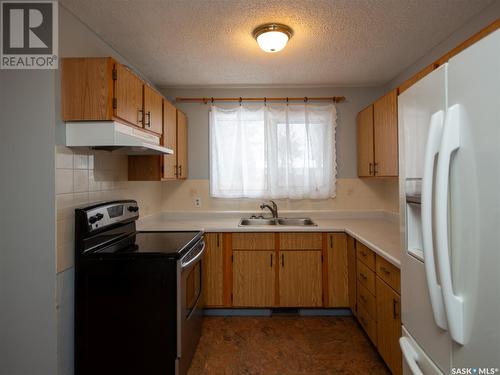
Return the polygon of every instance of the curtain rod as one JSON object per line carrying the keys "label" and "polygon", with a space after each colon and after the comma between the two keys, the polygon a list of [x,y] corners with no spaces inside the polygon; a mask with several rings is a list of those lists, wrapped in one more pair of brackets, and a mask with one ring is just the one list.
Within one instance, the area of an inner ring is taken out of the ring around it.
{"label": "curtain rod", "polygon": [[343,96],[334,96],[332,97],[216,97],[177,97],[175,102],[196,103],[202,103],[206,104],[210,102],[212,103],[216,102],[232,102],[253,101],[261,101],[265,102],[270,101],[282,101],[286,102],[293,101],[302,101],[306,102],[313,101],[331,101],[335,103],[340,103],[345,101],[347,99]]}

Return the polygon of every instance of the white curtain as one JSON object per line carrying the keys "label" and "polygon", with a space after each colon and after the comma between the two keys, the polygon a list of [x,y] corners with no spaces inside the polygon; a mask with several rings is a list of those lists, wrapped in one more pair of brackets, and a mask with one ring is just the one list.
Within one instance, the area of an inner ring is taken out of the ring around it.
{"label": "white curtain", "polygon": [[335,196],[336,166],[335,132],[336,124],[336,107],[332,104],[289,104],[243,105],[234,108],[224,108],[213,105],[210,112],[210,174],[211,196],[223,198],[258,198],[323,199]]}

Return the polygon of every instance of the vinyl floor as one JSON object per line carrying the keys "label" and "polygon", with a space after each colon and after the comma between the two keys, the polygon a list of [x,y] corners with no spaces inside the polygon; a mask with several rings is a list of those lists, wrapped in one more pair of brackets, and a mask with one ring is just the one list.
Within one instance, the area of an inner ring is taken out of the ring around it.
{"label": "vinyl floor", "polygon": [[364,374],[371,375],[391,374],[365,334],[352,317],[320,317],[275,316],[271,317],[206,317],[203,322],[202,335],[188,375],[210,374],[217,375],[275,375]]}

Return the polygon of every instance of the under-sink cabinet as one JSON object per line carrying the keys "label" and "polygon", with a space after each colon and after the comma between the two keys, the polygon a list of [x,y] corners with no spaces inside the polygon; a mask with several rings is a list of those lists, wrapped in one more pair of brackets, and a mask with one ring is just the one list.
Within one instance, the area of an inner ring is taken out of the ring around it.
{"label": "under-sink cabinet", "polygon": [[237,233],[207,233],[207,250],[205,258],[205,303],[207,307],[262,308],[287,307],[349,307],[348,290],[347,239],[345,233],[324,233],[316,232],[297,233],[283,232],[277,233],[247,232]]}

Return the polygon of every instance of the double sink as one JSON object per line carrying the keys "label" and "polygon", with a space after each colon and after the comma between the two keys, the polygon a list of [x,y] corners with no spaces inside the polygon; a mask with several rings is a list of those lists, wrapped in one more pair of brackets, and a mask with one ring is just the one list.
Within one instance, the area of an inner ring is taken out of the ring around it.
{"label": "double sink", "polygon": [[273,226],[317,226],[317,224],[309,218],[267,218],[253,216],[249,218],[242,218],[239,223],[239,227],[246,226],[264,226],[268,225]]}

